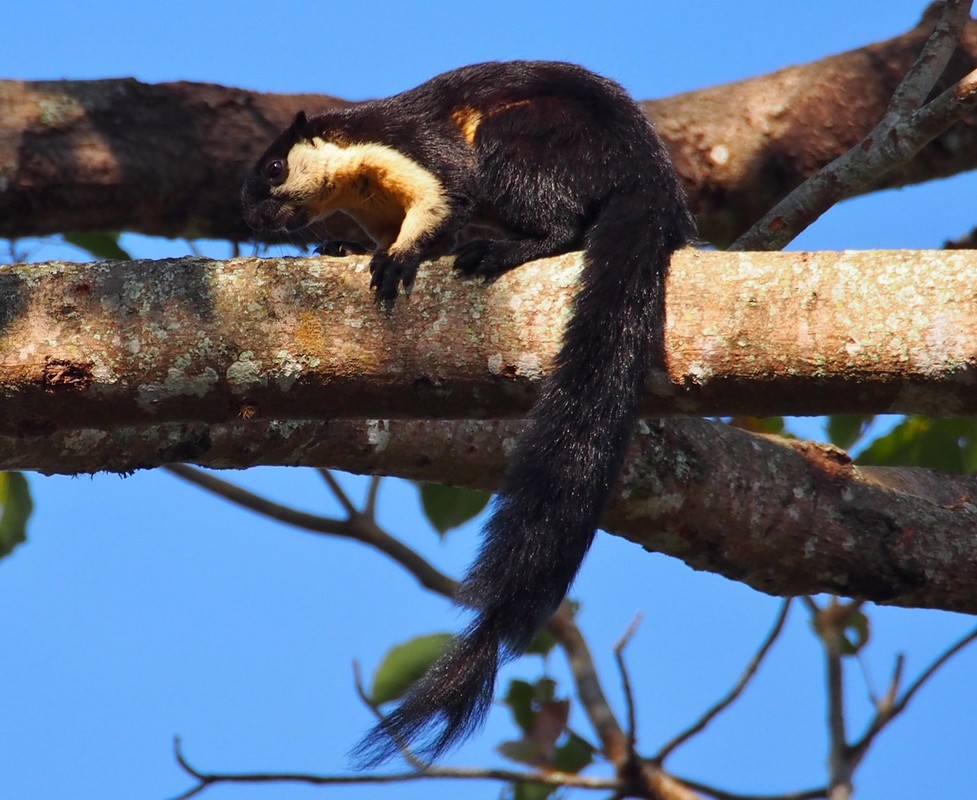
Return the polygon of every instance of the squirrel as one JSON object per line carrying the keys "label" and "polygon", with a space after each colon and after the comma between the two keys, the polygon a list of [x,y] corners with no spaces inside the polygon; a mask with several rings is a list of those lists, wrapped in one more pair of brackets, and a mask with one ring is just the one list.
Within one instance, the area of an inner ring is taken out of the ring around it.
{"label": "squirrel", "polygon": [[[246,178],[242,194],[246,222],[254,229],[296,231],[339,211],[351,217],[376,244],[369,267],[377,301],[390,310],[401,287],[409,293],[421,261],[450,253],[459,274],[491,279],[532,260],[583,248],[584,265],[559,353],[509,460],[477,557],[460,586],[457,601],[475,610],[474,619],[353,752],[361,765],[377,765],[412,743],[424,757],[436,758],[480,726],[490,706],[499,663],[523,653],[564,598],[591,543],[633,433],[646,380],[655,361],[663,359],[664,284],[671,255],[694,236],[694,223],[664,146],[640,108],[618,84],[573,64],[537,61],[482,63],[450,71],[397,95],[307,117],[303,112],[274,140]],[[459,232],[472,225],[500,236],[459,241]]]}

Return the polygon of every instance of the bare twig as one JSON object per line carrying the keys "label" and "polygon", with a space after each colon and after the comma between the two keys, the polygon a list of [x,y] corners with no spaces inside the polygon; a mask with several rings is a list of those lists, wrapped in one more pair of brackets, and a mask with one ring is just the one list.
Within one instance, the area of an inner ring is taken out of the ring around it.
{"label": "bare twig", "polygon": [[710,708],[691,726],[666,743],[652,759],[661,764],[675,749],[706,728],[714,718],[738,699],[756,673],[765,657],[783,629],[791,603],[791,598],[784,599],[774,625],[749,663],[738,681],[728,693]]}
{"label": "bare twig", "polygon": [[897,657],[888,689],[885,695],[875,704],[877,708],[892,709],[898,700],[899,694],[905,662],[905,656],[901,652]]}
{"label": "bare twig", "polygon": [[628,720],[627,740],[629,753],[633,754],[636,742],[636,717],[634,696],[629,675],[624,659],[624,650],[628,645],[636,632],[644,616],[639,613],[632,622],[627,630],[614,648],[615,657],[621,678],[626,701]]}
{"label": "bare twig", "polygon": [[809,598],[806,603],[812,612],[814,627],[824,648],[827,679],[827,716],[829,739],[829,753],[828,757],[829,779],[828,797],[832,800],[848,800],[852,792],[852,779],[857,763],[852,760],[846,732],[844,671],[843,659],[847,652],[845,634],[853,615],[860,612],[863,601],[842,602],[833,596],[827,606],[820,608]]}
{"label": "bare twig", "polygon": [[332,473],[332,470],[325,468],[321,468],[316,470],[327,484],[350,518],[355,517],[359,513],[347,494],[342,488]]}
{"label": "bare twig", "polygon": [[955,49],[969,17],[972,3],[961,0],[946,0],[943,13],[937,23],[915,62],[909,69],[892,96],[886,116],[898,117],[914,112],[921,106],[944,71]]}
{"label": "bare twig", "polygon": [[627,736],[613,712],[601,685],[591,653],[581,632],[574,621],[568,604],[565,600],[547,626],[557,639],[565,653],[575,682],[579,700],[599,738],[604,755],[614,764],[622,764],[628,757]]}
{"label": "bare twig", "polygon": [[375,519],[377,501],[379,489],[383,478],[375,475],[370,478],[364,509],[364,513],[371,519]]}
{"label": "bare twig", "polygon": [[829,799],[834,800],[847,800],[851,795],[854,766],[849,758],[844,708],[844,680],[841,648],[836,644],[841,634],[835,631],[821,633],[825,647],[826,667],[828,679],[828,685],[829,775]]}
{"label": "bare twig", "polygon": [[176,760],[183,770],[198,784],[173,800],[185,800],[198,794],[208,787],[220,784],[299,783],[310,785],[339,785],[401,783],[420,780],[439,779],[489,780],[507,783],[519,782],[558,787],[568,787],[605,791],[618,789],[618,780],[611,778],[589,778],[569,773],[555,772],[528,772],[500,769],[454,768],[431,767],[426,769],[395,773],[348,774],[344,775],[320,775],[304,773],[205,773],[191,766],[182,752],[180,740],[176,739],[175,744]]}
{"label": "bare twig", "polygon": [[863,736],[850,747],[851,758],[857,763],[863,758],[876,736],[894,719],[903,712],[912,698],[939,669],[951,658],[977,639],[977,627],[948,648],[912,683],[898,700],[894,700],[902,670],[902,655],[897,660],[897,664],[890,689],[878,708],[876,714]]}
{"label": "bare twig", "polygon": [[674,775],[675,780],[679,781],[689,788],[702,794],[706,794],[718,800],[819,800],[826,797],[828,790],[824,787],[774,795],[758,795],[742,794],[725,791],[697,781],[685,779]]}
{"label": "bare twig", "polygon": [[890,170],[907,162],[927,144],[977,105],[977,71],[971,73],[929,103],[921,105],[943,71],[970,14],[972,0],[947,0],[941,17],[917,59],[896,90],[885,113],[877,124],[861,141],[793,191],[731,245],[730,250],[774,250],[782,248],[838,201],[856,193],[859,188],[877,179]]}
{"label": "bare twig", "polygon": [[800,598],[802,602],[814,618],[820,612],[820,608],[812,597],[808,595],[805,595]]}
{"label": "bare twig", "polygon": [[876,712],[865,733],[855,744],[849,744],[847,739],[844,703],[843,664],[845,630],[853,614],[859,612],[864,604],[861,600],[844,604],[834,597],[828,606],[820,610],[812,599],[806,600],[814,616],[815,626],[825,650],[828,679],[828,721],[830,742],[829,759],[830,783],[827,796],[833,800],[847,800],[852,794],[852,778],[876,736],[897,716],[902,712],[915,694],[950,658],[977,639],[977,627],[949,647],[917,678],[902,696],[898,697],[904,666],[904,658],[901,654],[897,657],[890,682],[885,694],[875,702]]}
{"label": "bare twig", "polygon": [[348,520],[339,520],[306,513],[268,500],[201,470],[184,465],[170,465],[163,468],[181,478],[236,504],[250,509],[267,517],[312,533],[331,535],[358,541],[376,548],[405,568],[424,588],[446,597],[453,597],[457,582],[436,569],[425,559],[394,537],[389,535],[370,519],[359,514]]}

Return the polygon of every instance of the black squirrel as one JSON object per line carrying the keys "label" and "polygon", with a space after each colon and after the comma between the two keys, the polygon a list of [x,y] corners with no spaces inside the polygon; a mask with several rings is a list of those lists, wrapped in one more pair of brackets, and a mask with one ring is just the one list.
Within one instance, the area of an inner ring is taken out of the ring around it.
{"label": "black squirrel", "polygon": [[[663,355],[664,283],[671,254],[690,240],[695,227],[665,149],[643,112],[619,85],[572,64],[516,61],[478,64],[444,73],[402,94],[308,117],[302,111],[259,159],[242,189],[246,221],[256,230],[298,230],[338,211],[354,219],[377,245],[370,262],[371,282],[380,303],[391,307],[400,287],[411,290],[420,261],[451,252],[459,273],[493,278],[530,260],[583,248],[584,268],[556,362],[529,417],[527,429],[513,450],[477,559],[462,583],[457,600],[476,611],[473,621],[354,752],[361,764],[377,764],[414,742],[425,756],[435,758],[479,726],[490,706],[499,662],[524,652],[565,595],[591,543],[632,435],[649,369]],[[458,244],[459,232],[472,225],[498,229],[501,238],[477,238]]]}

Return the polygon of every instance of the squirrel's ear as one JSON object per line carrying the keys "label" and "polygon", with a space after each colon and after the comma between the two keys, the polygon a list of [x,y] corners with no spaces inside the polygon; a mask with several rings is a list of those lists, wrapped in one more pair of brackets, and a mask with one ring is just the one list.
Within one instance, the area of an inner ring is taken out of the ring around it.
{"label": "squirrel's ear", "polygon": [[297,136],[303,139],[310,139],[314,137],[314,133],[313,129],[303,109],[296,114],[292,122],[291,127]]}

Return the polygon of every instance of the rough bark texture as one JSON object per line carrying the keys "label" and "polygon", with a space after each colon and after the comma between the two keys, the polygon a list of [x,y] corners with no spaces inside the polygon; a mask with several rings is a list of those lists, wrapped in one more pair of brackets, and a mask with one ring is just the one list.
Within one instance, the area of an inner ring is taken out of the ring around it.
{"label": "rough bark texture", "polygon": [[[941,475],[924,469],[855,467],[844,453],[830,446],[759,436],[706,420],[682,418],[647,422],[641,426],[613,502],[601,526],[649,549],[681,558],[692,567],[719,573],[768,593],[782,595],[830,592],[893,604],[977,613],[977,478]],[[333,420],[324,422],[262,420],[221,425],[178,424],[111,430],[78,430],[25,438],[0,436],[0,468],[39,467],[47,471],[131,470],[185,460],[213,467],[243,467],[260,464],[331,466],[354,472],[395,475],[492,491],[501,475],[509,446],[522,429],[520,421],[463,421]]]}
{"label": "rough bark texture", "polygon": [[[14,265],[0,270],[0,467],[63,472],[134,469],[182,460],[229,468],[263,464],[313,464],[493,488],[518,423],[396,422],[377,417],[520,413],[554,351],[579,265],[572,255],[527,266],[490,286],[457,280],[446,268],[425,270],[411,299],[386,316],[371,303],[364,259],[304,259]],[[974,412],[977,341],[977,254],[969,252],[773,254],[687,253],[675,257],[669,285],[668,372],[653,380],[648,406],[659,411],[900,410]],[[827,447],[777,442],[698,419],[649,422],[640,433],[605,526],[647,546],[778,595],[830,591],[891,603],[977,612],[976,481],[915,470],[854,469],[844,454]],[[338,415],[374,418],[360,423],[331,419]]]}
{"label": "rough bark texture", "polygon": [[[158,261],[39,264],[0,266],[0,434],[17,435],[181,421],[225,422],[240,418],[408,417],[413,418],[512,416],[524,412],[556,349],[579,269],[578,254],[528,264],[490,285],[457,279],[446,261],[425,267],[409,300],[400,300],[391,315],[377,311],[368,288],[367,259],[240,259],[224,262],[195,258]],[[977,253],[966,251],[874,251],[839,253],[712,253],[689,250],[676,255],[668,284],[667,371],[653,376],[645,409],[655,414],[815,414],[839,412],[917,412],[937,415],[977,413],[974,370],[977,357]]]}
{"label": "rough bark texture", "polygon": [[[799,184],[861,140],[881,118],[894,91],[922,49],[943,8],[934,3],[914,29],[901,36],[807,64],[785,68],[757,78],[704,89],[643,105],[669,146],[678,171],[683,177],[704,238],[720,246],[728,245]],[[874,185],[862,187],[862,192],[917,183],[973,169],[977,164],[977,115],[972,115],[929,143],[908,166],[890,172]],[[953,84],[977,65],[977,21],[971,20],[934,94]]]}
{"label": "rough bark texture", "polygon": [[[319,110],[347,102],[320,95],[267,95],[206,84],[180,83],[148,85],[129,79],[40,82],[0,81],[0,236],[18,237],[74,230],[130,230],[165,236],[210,237],[243,241],[251,236],[240,218],[237,197],[245,170],[298,109]],[[788,191],[859,140],[880,118],[893,90],[921,48],[936,19],[931,10],[917,28],[900,37],[770,75],[643,104],[669,146],[692,201],[704,239],[727,245]],[[896,187],[977,168],[977,118],[972,116],[935,140],[906,168],[888,174],[881,184]],[[977,64],[977,22],[971,22],[940,86],[956,80]],[[330,225],[330,236],[363,240],[349,221],[337,219]]]}

